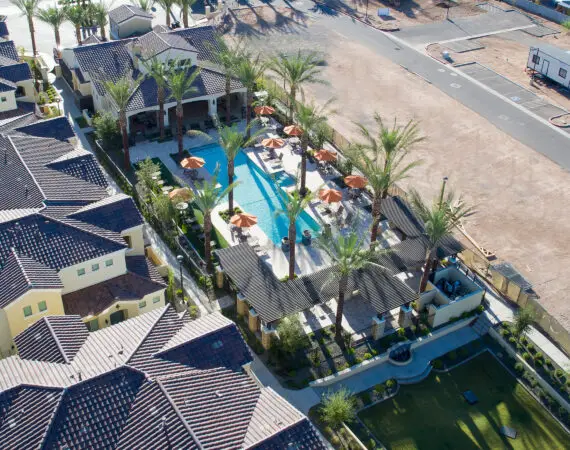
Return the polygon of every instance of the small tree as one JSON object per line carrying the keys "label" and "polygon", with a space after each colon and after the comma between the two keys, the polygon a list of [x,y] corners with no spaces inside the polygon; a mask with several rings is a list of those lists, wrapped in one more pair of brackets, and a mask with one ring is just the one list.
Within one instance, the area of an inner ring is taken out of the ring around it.
{"label": "small tree", "polygon": [[120,132],[116,118],[110,112],[106,112],[97,115],[93,120],[93,123],[97,139],[101,140],[105,149],[117,148],[120,144]]}
{"label": "small tree", "polygon": [[181,10],[181,15],[183,20],[183,24],[184,28],[188,28],[189,26],[189,20],[188,20],[191,13],[191,8],[196,1],[197,0],[177,0],[176,3],[180,6]]}
{"label": "small tree", "polygon": [[61,46],[60,33],[60,28],[62,24],[66,19],[65,10],[62,8],[58,8],[55,6],[44,9],[39,9],[36,14],[36,17],[41,21],[51,26],[54,31],[56,47],[59,55]]}
{"label": "small tree", "polygon": [[10,2],[20,10],[21,15],[27,18],[29,30],[31,38],[32,48],[34,58],[37,54],[36,42],[35,37],[35,30],[33,20],[37,13],[40,1],[41,0],[10,0]]}
{"label": "small tree", "polygon": [[295,314],[282,319],[277,328],[277,332],[279,336],[280,344],[281,348],[287,353],[292,355],[296,353],[296,351],[304,347],[306,342],[306,337],[299,319]]}
{"label": "small tree", "polygon": [[150,190],[152,190],[153,182],[152,175],[160,170],[160,165],[156,163],[148,156],[146,159],[138,164],[138,168],[136,172],[136,176],[138,181],[144,185]]}
{"label": "small tree", "polygon": [[176,216],[176,211],[173,205],[168,196],[164,195],[157,195],[152,197],[152,207],[158,219],[170,229],[173,225],[173,221]]}
{"label": "small tree", "polygon": [[108,14],[110,9],[110,5],[102,1],[96,4],[91,4],[91,15],[95,23],[99,26],[101,39],[105,42],[107,40],[105,28],[108,24]]}
{"label": "small tree", "polygon": [[339,430],[343,423],[349,422],[353,421],[356,415],[356,403],[350,391],[344,387],[335,392],[324,394],[322,400],[322,404],[320,411],[321,420],[328,425],[335,431]]}
{"label": "small tree", "polygon": [[530,306],[526,306],[518,310],[515,315],[514,321],[511,328],[512,334],[519,340],[528,332],[535,318],[535,314],[534,309]]}
{"label": "small tree", "polygon": [[172,6],[176,3],[175,0],[157,0],[156,3],[158,3],[161,8],[165,11],[166,19],[166,24],[167,28],[170,28],[171,24],[171,22]]}
{"label": "small tree", "polygon": [[565,29],[567,33],[570,32],[570,20],[566,21],[561,24],[564,29]]}
{"label": "small tree", "polygon": [[65,11],[67,20],[73,24],[75,30],[76,38],[78,45],[82,45],[81,32],[81,27],[86,20],[88,14],[88,10],[79,5],[65,7]]}

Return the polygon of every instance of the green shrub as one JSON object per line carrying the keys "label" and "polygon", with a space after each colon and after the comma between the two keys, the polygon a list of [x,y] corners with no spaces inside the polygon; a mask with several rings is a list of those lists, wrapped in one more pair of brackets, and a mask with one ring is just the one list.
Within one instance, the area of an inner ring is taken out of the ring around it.
{"label": "green shrub", "polygon": [[373,356],[377,356],[378,355],[378,351],[376,349],[372,349],[371,352],[371,353]]}
{"label": "green shrub", "polygon": [[545,360],[545,365],[549,367],[550,369],[554,369],[554,367],[551,360],[547,358]]}
{"label": "green shrub", "polygon": [[467,357],[469,353],[467,349],[464,347],[462,347],[457,350],[457,352],[459,357],[461,358],[465,358]]}
{"label": "green shrub", "polygon": [[562,378],[564,375],[564,371],[563,371],[560,369],[556,369],[555,372],[555,376],[558,378]]}
{"label": "green shrub", "polygon": [[350,355],[354,355],[355,353],[355,349],[353,348],[349,348],[347,351],[348,354]]}
{"label": "green shrub", "polygon": [[536,352],[535,351],[535,347],[532,343],[528,343],[527,347],[526,345],[528,351],[532,353]]}
{"label": "green shrub", "polygon": [[512,336],[511,335],[508,339],[508,342],[511,344],[516,344],[517,342],[516,338]]}
{"label": "green shrub", "polygon": [[484,305],[480,305],[476,308],[476,312],[480,314],[481,313],[483,313],[485,309]]}
{"label": "green shrub", "polygon": [[442,360],[441,359],[437,359],[433,361],[432,360],[432,365],[434,369],[440,370],[443,369],[444,365]]}
{"label": "green shrub", "polygon": [[190,317],[194,319],[198,317],[199,312],[199,308],[195,305],[190,305],[188,309]]}
{"label": "green shrub", "polygon": [[537,352],[535,356],[535,360],[539,360],[543,361],[544,359],[543,353],[541,352]]}
{"label": "green shrub", "polygon": [[500,334],[504,337],[506,337],[510,336],[511,333],[509,329],[507,328],[503,328],[500,330]]}
{"label": "green shrub", "polygon": [[101,140],[102,144],[105,149],[115,149],[120,147],[121,143],[121,137],[119,128],[115,117],[111,113],[105,112],[105,113],[96,115],[93,120],[93,126],[94,126],[97,139]]}
{"label": "green shrub", "polygon": [[544,363],[543,362],[541,359],[535,359],[535,361],[534,362],[537,367],[542,367]]}
{"label": "green shrub", "polygon": [[385,393],[386,389],[386,387],[382,384],[378,384],[374,387],[374,391],[379,395],[383,395]]}
{"label": "green shrub", "polygon": [[399,328],[397,331],[398,337],[404,337],[406,336],[406,332],[404,328]]}
{"label": "green shrub", "polygon": [[529,344],[528,343],[528,340],[524,335],[521,339],[521,343],[525,345]]}
{"label": "green shrub", "polygon": [[286,374],[290,377],[294,377],[296,376],[296,372],[295,370],[291,370]]}
{"label": "green shrub", "polygon": [[372,358],[372,354],[370,353],[366,353],[363,355],[363,359],[366,360],[370,359]]}
{"label": "green shrub", "polygon": [[364,392],[360,394],[360,398],[363,402],[365,406],[370,404],[372,401],[369,392]]}
{"label": "green shrub", "polygon": [[397,383],[396,382],[394,379],[390,379],[385,382],[387,389],[391,389],[395,387]]}
{"label": "green shrub", "polygon": [[338,435],[333,435],[330,439],[331,444],[336,447],[340,445],[340,439]]}
{"label": "green shrub", "polygon": [[524,352],[522,355],[523,359],[528,362],[529,361],[533,358],[532,357],[528,352]]}
{"label": "green shrub", "polygon": [[183,293],[182,289],[177,289],[176,292],[176,296],[178,297],[182,297]]}
{"label": "green shrub", "polygon": [[359,364],[362,363],[363,360],[361,359],[363,358],[357,357],[354,359],[354,363],[353,365]]}
{"label": "green shrub", "polygon": [[520,374],[524,371],[524,367],[522,363],[519,362],[514,365],[514,369],[516,372]]}
{"label": "green shrub", "polygon": [[457,359],[457,352],[454,350],[453,350],[449,352],[448,353],[447,355],[449,359],[453,361]]}
{"label": "green shrub", "polygon": [[374,439],[370,439],[366,444],[367,449],[370,450],[375,450],[377,449],[377,445],[375,440]]}
{"label": "green shrub", "polygon": [[[228,223],[231,217],[228,209],[219,212],[219,216],[227,223]],[[239,214],[243,212],[240,207],[235,206],[234,209],[234,214]]]}
{"label": "green shrub", "polygon": [[426,336],[431,333],[430,332],[429,328],[425,328],[423,330],[422,328],[422,333],[425,337]]}

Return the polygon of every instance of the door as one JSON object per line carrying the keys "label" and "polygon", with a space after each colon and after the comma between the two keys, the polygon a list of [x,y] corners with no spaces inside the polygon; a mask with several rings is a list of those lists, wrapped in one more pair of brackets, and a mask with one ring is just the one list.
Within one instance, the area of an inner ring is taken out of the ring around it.
{"label": "door", "polygon": [[120,310],[115,312],[110,315],[110,321],[111,325],[113,325],[123,321],[126,319],[125,310]]}
{"label": "door", "polygon": [[543,59],[542,67],[541,69],[541,73],[545,75],[548,75],[549,63],[549,61],[545,59]]}

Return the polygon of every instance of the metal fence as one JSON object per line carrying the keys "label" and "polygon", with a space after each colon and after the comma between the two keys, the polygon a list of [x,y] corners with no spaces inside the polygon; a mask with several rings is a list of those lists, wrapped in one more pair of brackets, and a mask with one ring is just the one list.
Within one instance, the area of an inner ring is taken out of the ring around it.
{"label": "metal fence", "polygon": [[563,13],[547,7],[532,2],[527,0],[503,0],[507,3],[511,5],[553,21],[560,24],[570,20],[570,16]]}

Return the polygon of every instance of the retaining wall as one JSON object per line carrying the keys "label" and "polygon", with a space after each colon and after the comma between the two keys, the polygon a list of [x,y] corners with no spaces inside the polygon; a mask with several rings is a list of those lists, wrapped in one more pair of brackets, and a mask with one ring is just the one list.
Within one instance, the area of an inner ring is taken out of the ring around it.
{"label": "retaining wall", "polygon": [[570,16],[547,7],[533,3],[527,0],[503,0],[509,4],[515,6],[531,13],[536,14],[560,24],[566,21],[570,20]]}

